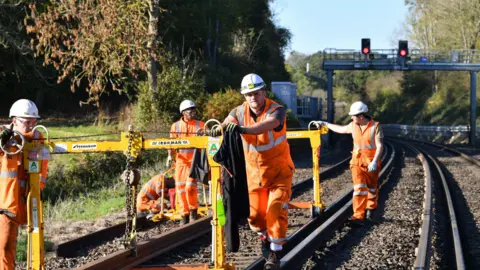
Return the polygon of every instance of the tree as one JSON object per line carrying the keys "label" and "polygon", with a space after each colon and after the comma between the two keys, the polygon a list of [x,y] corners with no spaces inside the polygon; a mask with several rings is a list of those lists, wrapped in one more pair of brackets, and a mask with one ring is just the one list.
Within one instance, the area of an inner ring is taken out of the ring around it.
{"label": "tree", "polygon": [[98,105],[100,96],[111,88],[117,91],[123,91],[122,87],[129,78],[138,78],[139,74],[154,66],[150,62],[159,58],[160,50],[152,40],[155,33],[155,27],[150,26],[145,14],[149,14],[152,22],[155,17],[155,0],[151,2],[139,0],[126,0],[122,1],[96,0],[79,1],[71,0],[60,0],[58,1],[50,1],[47,5],[35,4],[30,4],[31,14],[27,21],[27,31],[36,37],[30,41],[36,56],[43,55],[45,65],[52,65],[59,72],[58,83],[71,77],[70,86],[72,92],[81,85],[84,80],[88,83],[87,91],[89,95],[87,102]]}

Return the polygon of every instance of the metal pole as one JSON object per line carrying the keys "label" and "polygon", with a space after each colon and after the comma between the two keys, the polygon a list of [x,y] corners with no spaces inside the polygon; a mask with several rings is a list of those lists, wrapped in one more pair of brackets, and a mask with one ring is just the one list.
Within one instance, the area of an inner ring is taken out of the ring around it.
{"label": "metal pole", "polygon": [[[327,70],[327,122],[332,123],[334,118],[333,111],[333,70]],[[332,146],[331,134],[332,134],[330,130],[327,137],[327,147],[331,148]]]}
{"label": "metal pole", "polygon": [[470,74],[471,78],[471,88],[470,99],[471,97],[470,104],[470,128],[471,126],[470,133],[470,137],[469,142],[470,140],[470,145],[475,148],[476,146],[476,71],[472,71]]}

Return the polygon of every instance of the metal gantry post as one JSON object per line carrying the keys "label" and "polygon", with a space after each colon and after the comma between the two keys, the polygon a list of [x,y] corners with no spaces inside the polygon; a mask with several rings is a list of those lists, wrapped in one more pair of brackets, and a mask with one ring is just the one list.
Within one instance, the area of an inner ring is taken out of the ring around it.
{"label": "metal gantry post", "polygon": [[[327,69],[327,122],[332,123],[334,118],[333,111],[333,70],[329,69],[328,71]],[[332,147],[332,142],[331,137],[332,133],[330,130],[327,136],[327,147]]]}
{"label": "metal gantry post", "polygon": [[471,71],[473,72],[470,72],[471,81],[470,106],[470,128],[471,126],[470,133],[470,140],[469,138],[470,144],[474,147],[476,147],[476,78],[477,72],[475,71]]}

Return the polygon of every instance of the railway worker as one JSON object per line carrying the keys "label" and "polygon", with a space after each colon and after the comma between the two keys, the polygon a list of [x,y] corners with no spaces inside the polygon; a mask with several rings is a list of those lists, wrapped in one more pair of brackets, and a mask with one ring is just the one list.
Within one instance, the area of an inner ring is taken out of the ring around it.
{"label": "railway worker", "polygon": [[[259,235],[262,243],[262,253],[266,260],[265,269],[279,269],[280,253],[286,238],[288,223],[288,204],[291,194],[292,176],[295,169],[290,154],[290,150],[286,135],[286,109],[272,100],[266,98],[266,85],[261,77],[256,74],[247,74],[241,82],[241,92],[244,96],[246,101],[232,110],[223,122],[222,127],[228,131],[237,131],[241,133],[245,157],[250,207],[249,225],[251,229]],[[206,131],[208,136],[218,136],[221,132],[220,128]]]}
{"label": "railway worker", "polygon": [[349,124],[342,126],[322,121],[315,121],[317,127],[325,125],[331,130],[337,133],[348,134],[352,134],[354,144],[350,166],[352,174],[354,188],[353,197],[353,215],[350,221],[352,226],[362,226],[365,218],[372,222],[373,212],[377,207],[378,197],[378,179],[381,168],[381,164],[380,157],[383,150],[383,132],[379,123],[367,114],[368,110],[367,105],[360,101],[352,103],[349,113],[352,120]]}
{"label": "railway worker", "polygon": [[[171,177],[169,178],[163,174],[159,174],[152,177],[149,181],[145,183],[137,196],[137,211],[147,211],[151,214],[157,214],[161,209],[161,203],[162,189],[164,193],[164,199],[168,199],[170,189],[175,190],[175,180]],[[175,203],[175,200],[170,200],[170,205],[174,207]],[[164,182],[165,187],[163,187],[162,182],[162,177]]]}
{"label": "railway worker", "polygon": [[[189,173],[193,158],[194,149],[180,149],[177,151],[169,149],[166,164],[168,169],[172,163],[172,154],[176,151],[175,168],[175,181],[177,196],[179,199],[179,212],[183,215],[181,223],[183,225],[189,223],[190,219],[194,220],[198,219],[198,201],[197,180],[193,178],[189,177]],[[196,106],[192,100],[185,100],[181,102],[179,109],[182,116],[180,120],[172,124],[170,131],[170,137],[173,138],[196,136],[199,131],[204,128],[204,122],[196,120]]]}
{"label": "railway worker", "polygon": [[[7,155],[0,149],[0,270],[11,270],[15,269],[15,258],[17,234],[19,226],[27,222],[26,202],[28,175],[24,173],[23,156],[23,151],[14,155]],[[0,137],[5,149],[12,152],[19,149],[12,146],[12,138],[16,138],[20,143],[20,140],[13,131],[17,131],[23,135],[26,141],[33,139],[39,139],[43,138],[42,134],[38,131],[32,132],[39,118],[40,118],[37,107],[34,102],[26,99],[20,99],[14,103],[10,109],[9,116],[12,122],[9,126],[4,126],[0,127]],[[42,160],[40,183],[40,188],[43,189],[46,183],[48,160]]]}

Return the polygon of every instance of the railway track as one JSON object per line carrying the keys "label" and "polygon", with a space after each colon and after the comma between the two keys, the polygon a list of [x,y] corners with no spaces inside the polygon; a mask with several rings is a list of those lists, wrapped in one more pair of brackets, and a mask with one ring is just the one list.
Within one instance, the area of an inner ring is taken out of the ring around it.
{"label": "railway track", "polygon": [[[479,266],[475,260],[480,249],[474,241],[468,241],[469,236],[461,233],[473,228],[471,222],[461,222],[468,213],[465,206],[458,203],[459,187],[454,185],[454,181],[445,166],[437,160],[438,153],[429,153],[434,150],[449,153],[465,160],[469,157],[446,147],[417,141],[409,142],[393,141],[397,147],[387,146],[389,154],[382,157],[385,165],[381,176],[382,188],[380,197],[392,197],[401,181],[402,169],[408,163],[417,163],[417,169],[410,178],[422,178],[416,184],[415,192],[425,198],[415,210],[417,229],[420,233],[410,233],[410,242],[414,241],[414,246],[408,242],[409,250],[403,258],[408,268],[414,265],[415,269],[424,269],[432,266],[436,270],[446,265],[463,270],[466,266]],[[381,226],[376,224],[368,225],[360,230],[355,230],[343,224],[351,213],[351,191],[347,191],[338,199],[339,192],[329,194],[332,203],[319,218],[311,218],[308,210],[292,210],[290,217],[289,240],[285,246],[282,261],[282,269],[316,269],[334,261],[333,266],[339,267],[351,264],[359,245],[361,246],[370,233],[374,234]],[[139,246],[137,257],[132,257],[129,251],[120,251],[84,265],[79,269],[126,269],[134,267],[156,267],[169,263],[182,263],[186,264],[201,263],[207,267],[210,260],[210,216],[180,228],[152,238]],[[242,226],[241,231],[241,252],[227,254],[227,261],[235,264],[238,269],[262,269],[263,261],[260,257],[259,242],[256,236],[250,232],[247,226]],[[342,178],[351,178],[344,162],[343,171],[336,166],[321,173],[321,179],[328,179],[321,187],[327,186],[335,181]],[[312,179],[307,179],[296,184],[294,188],[295,201],[307,201],[312,198],[309,188]],[[347,252],[354,254],[339,261],[329,255],[341,246],[346,247]],[[389,261],[373,263],[369,265],[389,268],[395,265],[400,266],[401,259],[394,258]],[[351,185],[350,181],[343,181],[342,191],[348,190]],[[480,161],[470,158],[469,163],[473,166],[480,166]],[[409,160],[402,163],[400,155],[406,157],[410,153]],[[418,172],[418,163],[422,164],[423,172]],[[388,211],[386,207],[380,214],[386,216]],[[478,217],[474,214],[474,218],[470,217],[466,219],[470,221]],[[389,254],[390,250],[385,254],[394,257],[403,257]],[[418,193],[419,182],[423,187]],[[387,223],[384,218],[378,223]],[[480,239],[477,235],[474,239]],[[352,237],[358,240],[352,241]]]}
{"label": "railway track", "polygon": [[[168,253],[164,253],[160,256],[160,252],[153,254],[149,252],[143,256],[139,248],[136,261],[130,256],[130,262],[128,252],[118,253],[83,266],[81,269],[120,269],[123,267],[131,267],[136,263],[147,260],[155,256],[158,257],[143,264],[142,267],[149,267],[163,263],[158,258],[166,259],[169,263],[174,261],[177,256],[177,261],[185,263],[201,263],[208,264],[210,256],[209,248],[210,238],[209,234],[199,232],[197,235],[198,239],[188,244],[188,247],[183,246],[179,243],[174,246],[170,244],[166,244],[171,251]],[[287,250],[295,245],[295,241],[299,241],[308,234],[307,233],[319,225],[340,208],[343,203],[350,201],[349,191],[340,199],[329,207],[322,216],[311,220],[309,210],[293,210],[289,212],[294,215],[294,219],[290,216],[292,234],[284,249]],[[241,231],[242,244],[241,248],[242,252],[227,254],[227,261],[234,262],[239,269],[246,268],[251,264],[264,265],[261,261],[258,239],[248,228],[244,227]],[[311,181],[303,181],[296,184],[294,188],[294,198],[297,194],[299,196],[292,201],[302,200],[304,196],[309,196],[308,192],[302,193],[301,191],[311,187]],[[346,170],[345,165],[340,165],[344,167],[340,170],[346,175],[342,178],[348,179],[345,183],[346,190],[351,190],[351,186],[350,173]],[[329,178],[329,174],[337,174],[340,166],[335,166],[321,174],[321,179]],[[185,227],[197,226],[201,226],[209,223],[209,219],[205,219]],[[180,229],[171,238],[185,238],[186,233]],[[163,245],[164,240],[158,240],[155,245],[157,250],[164,250]],[[346,158],[341,164],[346,164],[350,158]],[[330,179],[326,182],[334,181],[334,179]]]}
{"label": "railway track", "polygon": [[[395,166],[390,175],[391,179],[384,186],[381,191],[377,219],[375,223],[353,231],[341,227],[325,245],[316,249],[301,269],[334,269],[338,268],[355,269],[423,269],[478,269],[478,265],[472,257],[478,254],[477,229],[472,229],[472,218],[468,213],[475,212],[473,203],[466,205],[462,204],[461,194],[468,193],[468,189],[456,187],[454,183],[459,180],[464,181],[457,176],[449,175],[445,154],[438,145],[421,143],[407,140],[394,141],[399,153]],[[476,162],[469,157],[440,145],[445,150],[458,156],[458,164],[462,164],[460,168],[476,170],[478,184],[478,168]],[[289,263],[288,257],[284,257],[285,263]]]}

